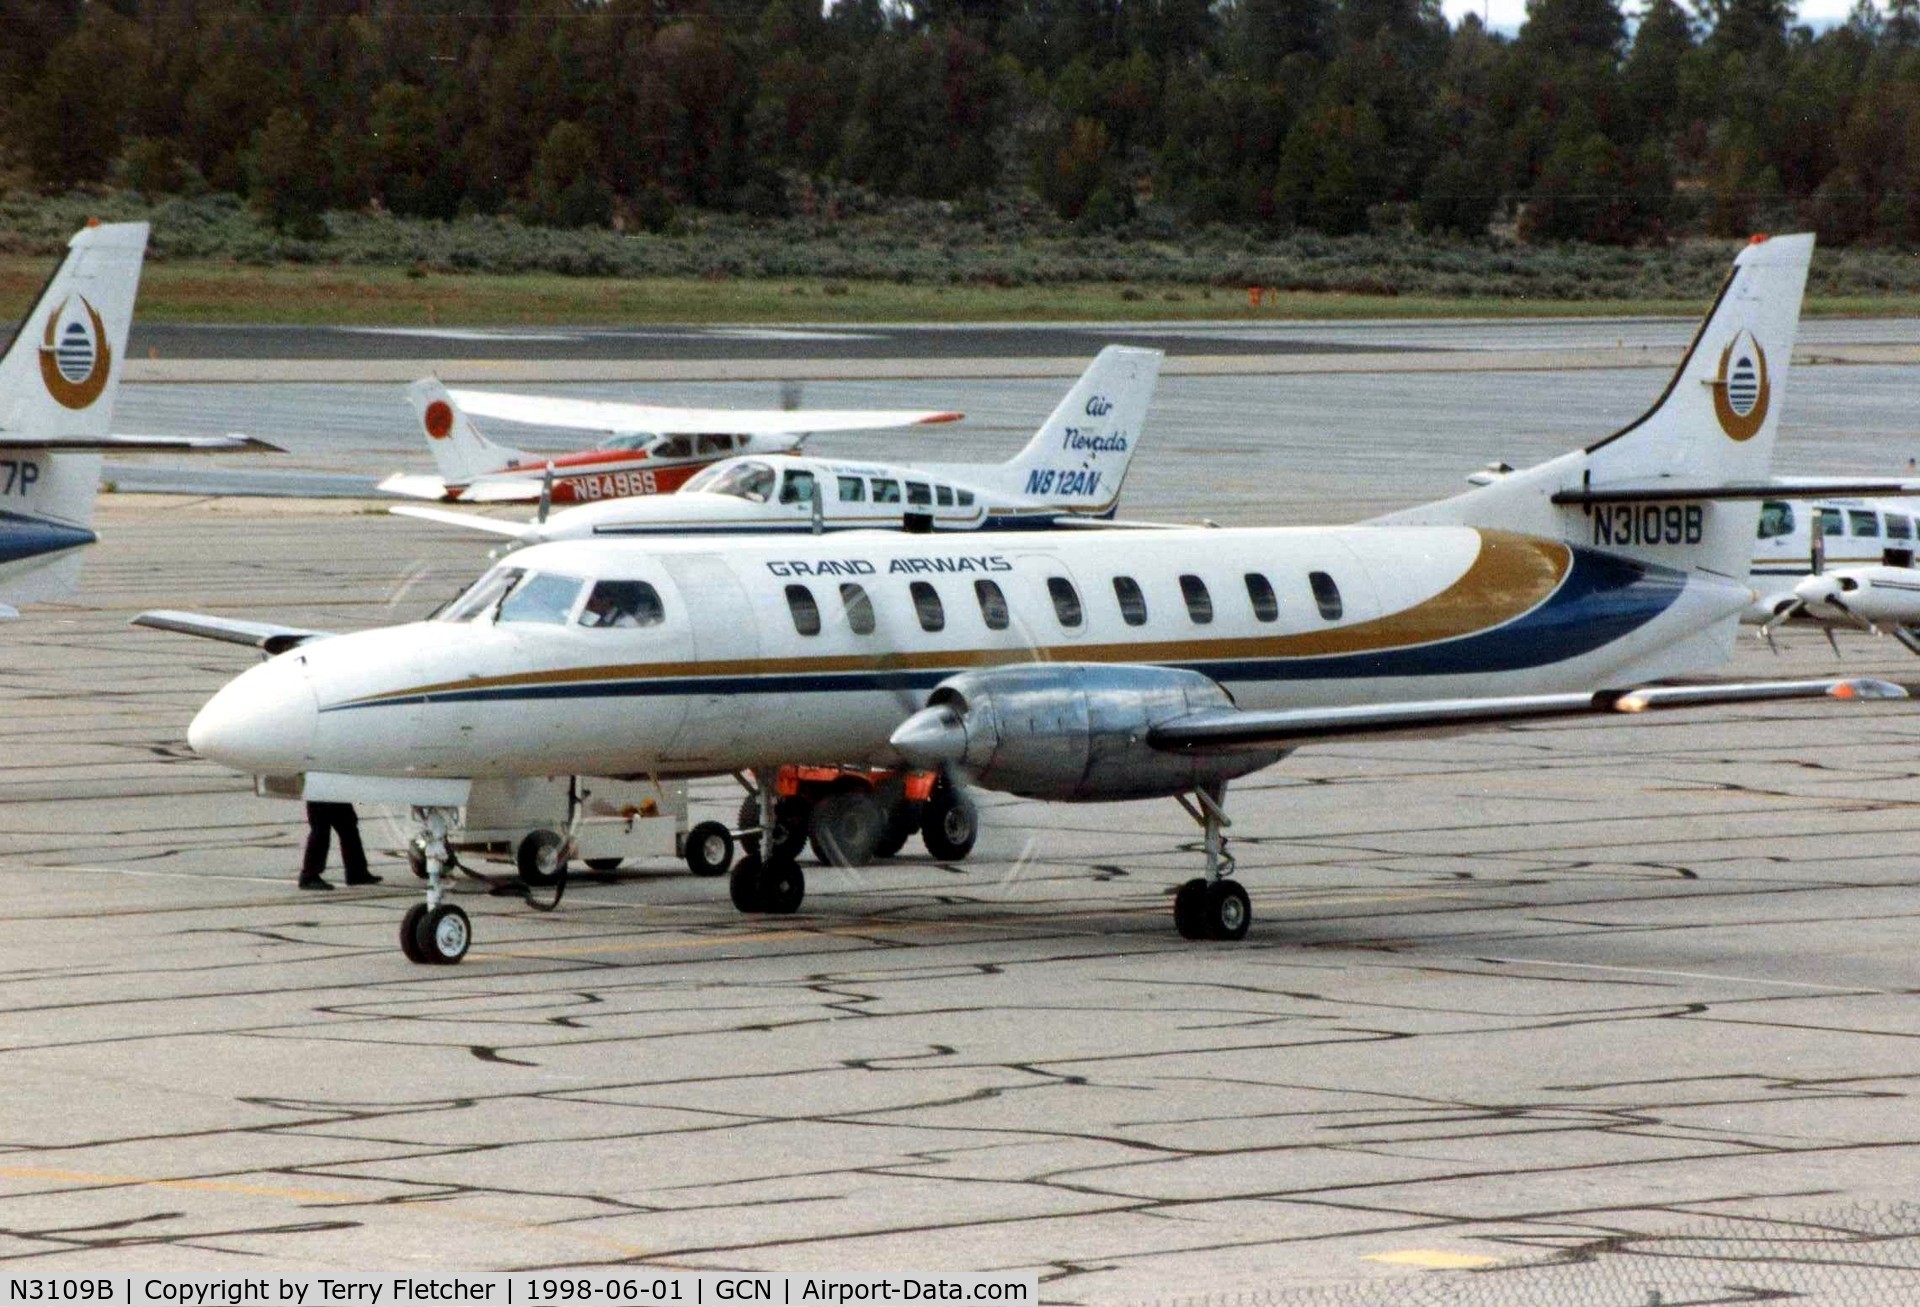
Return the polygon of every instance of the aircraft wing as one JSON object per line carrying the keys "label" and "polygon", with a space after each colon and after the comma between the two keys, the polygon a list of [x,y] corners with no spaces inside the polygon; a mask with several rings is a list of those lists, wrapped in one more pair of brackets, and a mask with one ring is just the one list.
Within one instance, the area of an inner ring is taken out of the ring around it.
{"label": "aircraft wing", "polygon": [[458,406],[468,414],[535,425],[605,432],[643,431],[676,434],[729,434],[774,435],[883,429],[960,420],[964,414],[950,411],[782,409],[700,409],[459,389],[449,392]]}
{"label": "aircraft wing", "polygon": [[503,520],[476,514],[439,509],[421,505],[396,505],[387,510],[392,514],[410,517],[518,539],[523,538],[535,529],[533,524]]}
{"label": "aircraft wing", "polygon": [[286,452],[283,448],[260,439],[237,433],[223,436],[177,436],[107,435],[96,437],[37,437],[9,434],[0,435],[0,450],[60,453],[209,452]]}
{"label": "aircraft wing", "polygon": [[258,648],[271,655],[278,654],[311,641],[328,638],[332,633],[236,619],[231,619],[171,610],[155,610],[143,613],[130,620],[130,625],[145,627]]}
{"label": "aircraft wing", "polygon": [[1148,744],[1166,751],[1209,753],[1292,746],[1364,738],[1445,735],[1512,721],[1640,712],[1657,709],[1818,698],[1889,700],[1909,697],[1904,687],[1873,678],[1646,687],[1634,690],[1362,705],[1349,707],[1278,710],[1209,709],[1166,721],[1148,731]]}

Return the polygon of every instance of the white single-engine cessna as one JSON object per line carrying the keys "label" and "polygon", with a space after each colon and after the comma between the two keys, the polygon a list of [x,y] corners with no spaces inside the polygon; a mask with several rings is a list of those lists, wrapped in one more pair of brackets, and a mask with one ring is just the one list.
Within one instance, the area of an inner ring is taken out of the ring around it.
{"label": "white single-engine cessna", "polygon": [[[456,961],[471,939],[467,916],[444,896],[444,829],[474,777],[553,774],[699,776],[799,761],[929,766],[988,789],[1069,802],[1178,797],[1205,829],[1206,873],[1179,888],[1173,914],[1183,937],[1235,939],[1247,932],[1251,908],[1223,846],[1227,784],[1312,743],[1380,734],[1464,731],[1513,720],[1807,696],[1903,697],[1898,687],[1867,681],[1648,687],[1649,681],[1698,671],[1726,659],[1751,592],[1744,582],[1755,505],[1715,501],[1716,486],[1766,477],[1813,238],[1792,235],[1748,245],[1668,389],[1643,419],[1595,444],[1456,498],[1358,527],[980,535],[963,538],[872,533],[731,540],[555,542],[513,553],[435,620],[339,636],[179,613],[136,620],[283,650],[223,688],[192,721],[188,740],[201,755],[247,773],[302,777],[308,795],[413,803],[427,843],[428,894],[402,924],[401,946],[414,959]],[[748,854],[732,871],[733,898],[744,910],[791,912],[805,883],[791,858]],[[772,794],[762,785],[762,825],[772,826]]]}
{"label": "white single-engine cessna", "polygon": [[70,593],[77,581],[82,548],[96,541],[91,523],[104,452],[171,452],[272,449],[269,445],[238,436],[192,437],[113,435],[110,430],[148,235],[145,222],[85,227],[70,240],[68,251],[0,360],[0,619],[16,616],[17,603],[51,599]]}
{"label": "white single-engine cessna", "polygon": [[[424,506],[400,505],[389,511],[513,538],[521,543],[600,537],[799,532],[899,527],[909,515],[919,515],[931,531],[968,531],[1050,527],[1069,517],[1079,524],[1112,516],[1138,444],[1163,356],[1158,350],[1111,346],[1102,351],[1021,451],[1002,464],[919,464],[904,466],[790,455],[731,459],[702,470],[676,493],[600,500],[520,523]],[[440,383],[424,380],[409,389],[416,410],[427,423],[437,403],[451,407],[456,441],[467,420]]]}

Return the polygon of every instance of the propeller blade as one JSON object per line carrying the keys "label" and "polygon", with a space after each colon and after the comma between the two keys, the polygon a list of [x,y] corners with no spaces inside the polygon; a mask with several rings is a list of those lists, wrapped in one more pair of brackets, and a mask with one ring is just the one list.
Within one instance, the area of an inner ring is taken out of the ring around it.
{"label": "propeller blade", "polygon": [[1833,626],[1823,626],[1824,633],[1836,657],[1837,658],[1842,657]]}
{"label": "propeller blade", "polygon": [[1778,650],[1772,635],[1773,628],[1777,625],[1790,620],[1801,612],[1806,606],[1806,601],[1796,597],[1777,611],[1771,618],[1760,627],[1759,634],[1777,656]]}
{"label": "propeller blade", "polygon": [[1903,624],[1895,624],[1890,628],[1896,640],[1911,652],[1920,655],[1920,633]]}

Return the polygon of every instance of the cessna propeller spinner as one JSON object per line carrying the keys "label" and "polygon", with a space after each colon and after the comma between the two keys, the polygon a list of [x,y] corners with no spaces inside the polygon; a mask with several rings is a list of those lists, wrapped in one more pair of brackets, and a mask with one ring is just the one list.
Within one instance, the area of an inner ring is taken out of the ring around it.
{"label": "cessna propeller spinner", "polygon": [[[468,503],[527,502],[570,504],[674,492],[701,470],[731,456],[792,453],[813,433],[880,429],[957,421],[964,415],[952,411],[698,409],[469,390],[449,391],[430,379],[412,388],[423,436],[439,470],[438,477],[397,473],[380,482],[379,489],[401,496]],[[566,454],[540,455],[493,443],[472,424],[472,414],[523,423],[605,433],[606,438],[598,448]]]}
{"label": "cessna propeller spinner", "polygon": [[[1724,661],[1752,592],[1741,582],[1755,527],[1753,501],[1715,499],[1719,487],[1766,477],[1813,238],[1793,235],[1746,246],[1669,388],[1642,420],[1593,445],[1447,501],[1360,526],[1325,528],[831,536],[545,542],[509,555],[435,620],[341,635],[176,613],[144,615],[138,622],[259,645],[276,654],[220,690],[191,723],[188,740],[202,756],[310,796],[413,804],[426,850],[427,894],[401,925],[401,948],[415,960],[454,962],[472,940],[468,916],[446,897],[447,825],[475,777],[549,775],[708,776],[795,762],[935,767],[984,788],[1070,803],[1173,796],[1204,830],[1204,870],[1176,893],[1174,923],[1186,938],[1239,939],[1253,914],[1226,847],[1228,784],[1304,745],[1370,736],[1470,731],[1512,721],[1811,696],[1903,698],[1899,687],[1868,681],[1649,686]],[[801,868],[771,848],[735,864],[731,890],[744,911],[792,912],[805,894]],[[761,785],[761,826],[773,829],[772,788]]]}
{"label": "cessna propeller spinner", "polygon": [[109,434],[148,235],[147,223],[91,225],[72,237],[67,253],[0,360],[0,619],[17,616],[16,604],[69,594],[77,581],[81,549],[97,540],[91,522],[104,452],[183,452],[261,450],[275,447],[242,436],[176,437]]}
{"label": "cessna propeller spinner", "polygon": [[[727,533],[807,532],[900,526],[905,515],[920,514],[933,531],[1018,529],[1109,518],[1115,510],[1132,455],[1137,449],[1163,355],[1156,350],[1111,346],[1103,350],[1020,452],[1003,464],[917,464],[913,467],[797,456],[731,459],[703,470],[673,495],[608,499],[538,516],[531,522],[516,522],[423,506],[398,506],[393,512],[509,537],[522,544],[564,539]],[[467,420],[438,382],[423,381],[409,392],[426,421],[436,405],[449,406],[456,433]]]}

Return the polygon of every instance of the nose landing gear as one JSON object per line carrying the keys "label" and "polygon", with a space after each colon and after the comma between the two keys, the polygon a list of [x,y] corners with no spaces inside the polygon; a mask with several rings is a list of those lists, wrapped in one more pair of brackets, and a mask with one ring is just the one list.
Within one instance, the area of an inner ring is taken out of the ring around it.
{"label": "nose landing gear", "polygon": [[412,847],[419,851],[428,883],[425,902],[412,906],[402,919],[398,940],[404,955],[415,963],[447,965],[459,962],[468,951],[472,936],[470,920],[460,906],[444,902],[444,877],[454,864],[447,840],[448,830],[458,816],[457,809],[441,807],[416,808],[412,814],[421,831]]}

